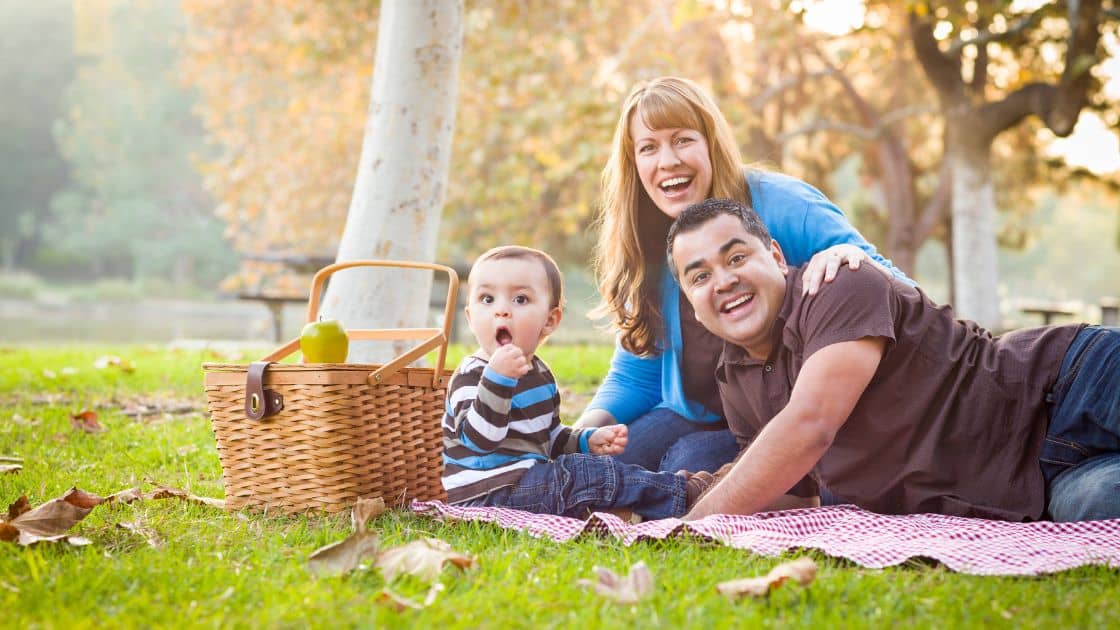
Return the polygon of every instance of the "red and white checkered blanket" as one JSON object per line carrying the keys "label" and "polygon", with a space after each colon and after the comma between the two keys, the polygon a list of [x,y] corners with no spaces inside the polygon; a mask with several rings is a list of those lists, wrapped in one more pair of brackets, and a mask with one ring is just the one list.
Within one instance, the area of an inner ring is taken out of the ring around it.
{"label": "red and white checkered blanket", "polygon": [[830,556],[845,558],[865,567],[878,568],[895,565],[914,557],[931,558],[958,572],[987,575],[1031,575],[1061,571],[1088,564],[1101,564],[1120,568],[1120,519],[1073,523],[1034,522],[1013,523],[930,514],[896,516],[875,514],[850,505],[765,513],[748,516],[714,515],[691,523],[671,518],[632,525],[611,514],[597,513],[585,520],[499,508],[464,508],[434,502],[413,502],[413,511],[436,518],[483,521],[564,542],[585,534],[612,535],[628,545],[641,541],[689,534],[770,556],[795,548],[817,549]]}

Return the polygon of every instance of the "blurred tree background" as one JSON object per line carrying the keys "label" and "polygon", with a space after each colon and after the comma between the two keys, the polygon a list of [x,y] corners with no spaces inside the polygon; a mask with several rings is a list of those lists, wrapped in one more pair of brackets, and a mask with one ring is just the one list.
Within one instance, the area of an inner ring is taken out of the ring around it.
{"label": "blurred tree background", "polygon": [[[978,108],[1027,87],[1083,77],[1079,124],[1096,143],[1095,158],[1118,154],[1120,67],[1116,55],[1120,7],[1098,2],[1095,46],[1068,59],[1071,2],[985,0],[946,4],[893,0],[633,0],[623,3],[604,0],[478,0],[467,3],[451,176],[441,226],[440,260],[460,263],[495,243],[520,241],[548,249],[571,271],[587,270],[600,172],[607,158],[619,103],[635,80],[668,73],[691,77],[710,88],[734,127],[746,158],[805,179],[831,196],[865,235],[941,300],[949,299],[952,174],[944,158],[952,119],[915,48],[915,33],[929,33],[938,52],[954,62],[968,102]],[[368,106],[379,3],[355,0],[181,0],[10,0],[0,9],[5,86],[0,185],[0,262],[50,278],[117,278],[211,291],[256,282],[267,269],[238,259],[261,251],[333,256],[348,208]],[[1086,300],[1120,293],[1120,220],[1117,163],[1083,164],[1085,150],[1058,151],[1062,141],[1040,116],[1021,116],[991,139],[989,168],[996,205],[1002,296]]]}

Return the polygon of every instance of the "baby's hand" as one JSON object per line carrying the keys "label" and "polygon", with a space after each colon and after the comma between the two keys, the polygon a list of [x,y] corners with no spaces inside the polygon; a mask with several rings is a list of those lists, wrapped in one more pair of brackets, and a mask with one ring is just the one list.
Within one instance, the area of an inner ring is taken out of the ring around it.
{"label": "baby's hand", "polygon": [[513,344],[508,344],[498,348],[491,356],[489,360],[489,366],[500,374],[510,378],[519,378],[530,371],[530,363],[521,349]]}
{"label": "baby's hand", "polygon": [[628,426],[621,424],[615,424],[596,429],[588,439],[589,453],[597,455],[615,455],[623,453],[628,441]]}

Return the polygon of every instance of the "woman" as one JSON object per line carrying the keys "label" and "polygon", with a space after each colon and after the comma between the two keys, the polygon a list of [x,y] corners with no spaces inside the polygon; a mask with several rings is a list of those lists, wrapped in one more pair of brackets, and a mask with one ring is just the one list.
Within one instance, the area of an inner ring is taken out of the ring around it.
{"label": "woman", "polygon": [[629,443],[620,460],[660,471],[697,470],[713,471],[734,458],[740,450],[723,420],[714,373],[723,342],[701,327],[665,265],[665,239],[672,220],[687,206],[710,197],[731,198],[750,204],[763,219],[791,265],[807,265],[805,289],[813,295],[823,282],[831,281],[844,261],[853,269],[868,260],[885,273],[904,278],[848,222],[838,208],[812,186],[788,176],[744,168],[729,125],[710,96],[694,82],[674,77],[664,77],[636,85],[625,101],[615,131],[611,159],[603,171],[596,268],[602,301],[593,315],[610,318],[619,340],[609,371],[597,393],[575,426],[582,427],[622,423],[629,424]]}

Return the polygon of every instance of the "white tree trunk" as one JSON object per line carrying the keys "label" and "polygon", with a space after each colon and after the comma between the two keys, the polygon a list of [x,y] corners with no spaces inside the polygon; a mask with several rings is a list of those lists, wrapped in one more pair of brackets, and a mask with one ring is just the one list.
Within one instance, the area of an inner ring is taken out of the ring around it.
{"label": "white tree trunk", "polygon": [[996,221],[997,211],[987,151],[970,151],[957,149],[946,157],[952,162],[952,222],[954,310],[958,317],[970,319],[991,330],[999,330],[1001,326],[1000,302],[998,292],[998,269]]}
{"label": "white tree trunk", "polygon": [[[381,7],[371,98],[355,187],[337,257],[340,262],[364,258],[429,261],[434,260],[439,220],[445,196],[452,141],[458,69],[462,46],[463,0],[386,0]],[[340,320],[348,328],[409,328],[427,326],[432,277],[427,272],[355,269],[338,272],[331,280],[320,312]],[[351,344],[350,362],[380,363],[415,342],[401,342],[390,348],[362,342]]]}

